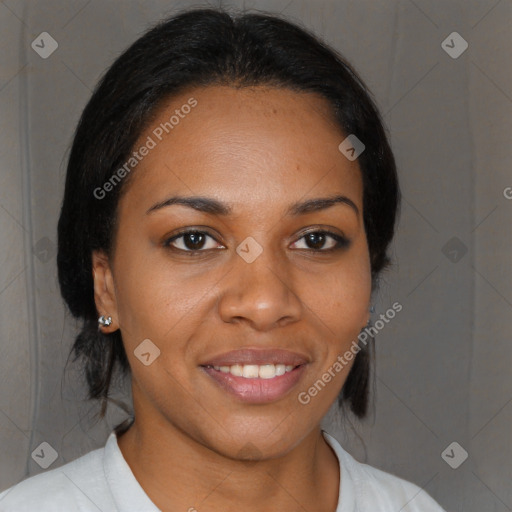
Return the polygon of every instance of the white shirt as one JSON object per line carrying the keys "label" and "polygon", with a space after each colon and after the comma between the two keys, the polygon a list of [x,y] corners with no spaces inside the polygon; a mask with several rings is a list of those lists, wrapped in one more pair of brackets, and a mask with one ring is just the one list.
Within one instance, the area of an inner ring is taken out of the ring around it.
{"label": "white shirt", "polygon": [[[0,512],[99,512],[161,512],[148,497],[136,479],[118,447],[116,434],[113,430],[108,438],[104,447],[92,451],[60,467],[27,478],[19,483],[0,493]],[[424,491],[417,486],[396,476],[355,460],[349,453],[344,450],[336,439],[326,432],[322,431],[325,439],[335,452],[340,465],[340,490],[336,512],[446,512]]]}

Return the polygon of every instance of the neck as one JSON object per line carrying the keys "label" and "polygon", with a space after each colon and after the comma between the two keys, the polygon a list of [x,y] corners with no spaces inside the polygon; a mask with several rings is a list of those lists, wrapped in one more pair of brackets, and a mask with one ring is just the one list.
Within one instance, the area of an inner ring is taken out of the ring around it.
{"label": "neck", "polygon": [[339,494],[339,463],[335,454],[323,437],[319,426],[312,431],[297,445],[285,455],[276,458],[257,460],[234,460],[210,449],[168,423],[146,422],[141,427],[136,420],[129,430],[117,438],[119,448],[139,483],[154,504],[163,511],[168,510],[207,510],[211,512],[242,509],[246,512],[256,512],[279,509],[293,511],[315,510],[321,512],[335,512]]}

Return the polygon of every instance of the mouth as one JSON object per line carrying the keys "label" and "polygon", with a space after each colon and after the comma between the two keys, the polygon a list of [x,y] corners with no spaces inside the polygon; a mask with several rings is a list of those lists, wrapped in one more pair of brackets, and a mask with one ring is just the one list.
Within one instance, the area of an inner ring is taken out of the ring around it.
{"label": "mouth", "polygon": [[306,357],[294,352],[279,349],[265,350],[242,349],[217,356],[200,365],[200,369],[209,377],[211,382],[219,389],[241,402],[255,404],[263,404],[277,401],[285,397],[299,382],[303,376],[310,361]]}

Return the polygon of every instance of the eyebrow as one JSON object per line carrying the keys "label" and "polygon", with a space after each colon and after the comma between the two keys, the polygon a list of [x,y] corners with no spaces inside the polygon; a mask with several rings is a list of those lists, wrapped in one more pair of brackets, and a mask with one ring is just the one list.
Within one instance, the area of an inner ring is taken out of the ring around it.
{"label": "eyebrow", "polygon": [[[154,205],[147,210],[146,215],[153,212],[172,205],[180,205],[192,208],[198,211],[219,216],[228,216],[234,212],[232,207],[215,199],[202,196],[173,196]],[[356,204],[348,197],[341,195],[336,195],[327,197],[311,199],[294,203],[287,210],[285,214],[293,217],[308,213],[324,210],[331,207],[336,204],[345,204],[352,208],[357,215],[359,215],[359,210]]]}

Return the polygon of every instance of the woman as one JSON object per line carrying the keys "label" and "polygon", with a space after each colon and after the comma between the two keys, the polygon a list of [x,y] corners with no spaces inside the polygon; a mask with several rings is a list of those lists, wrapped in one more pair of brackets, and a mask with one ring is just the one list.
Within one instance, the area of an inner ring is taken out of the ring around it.
{"label": "woman", "polygon": [[101,398],[104,416],[110,382],[117,366],[131,376],[134,415],[111,433],[105,446],[55,469],[28,479],[0,494],[1,510],[244,511],[397,512],[443,511],[440,506],[416,485],[356,461],[319,424],[337,397],[342,410],[363,419],[368,407],[372,344],[359,336],[370,320],[370,303],[380,275],[390,262],[386,252],[393,236],[400,196],[395,164],[378,111],[359,77],[339,55],[299,27],[272,16],[250,14],[234,17],[219,9],[190,10],[163,22],[135,42],[108,70],[85,108],[73,140],[59,225],[58,271],[62,295],[73,315],[84,322],[73,348],[75,356],[84,358],[91,398]]}

